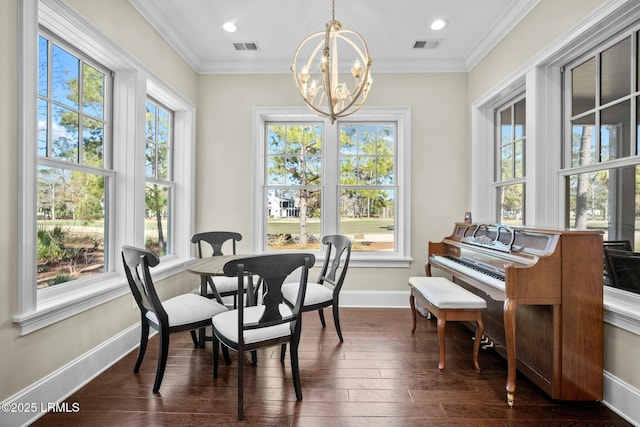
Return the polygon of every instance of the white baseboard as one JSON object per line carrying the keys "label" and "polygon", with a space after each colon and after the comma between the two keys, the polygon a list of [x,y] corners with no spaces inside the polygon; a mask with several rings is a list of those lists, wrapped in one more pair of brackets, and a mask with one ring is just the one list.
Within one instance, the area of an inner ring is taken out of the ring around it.
{"label": "white baseboard", "polygon": [[[78,358],[45,377],[0,404],[10,407],[35,409],[29,412],[0,412],[0,425],[27,426],[45,413],[48,405],[61,402],[137,347],[139,340],[139,325],[134,325]],[[636,426],[640,426],[640,390],[634,387],[605,371],[604,375],[604,397],[603,404]],[[397,291],[341,291],[340,307],[377,307],[396,308],[409,307],[409,290],[403,292]],[[73,406],[66,408],[55,408],[59,410],[74,410]]]}
{"label": "white baseboard", "polygon": [[603,404],[635,426],[640,426],[640,390],[630,385],[606,371],[604,371],[604,397]]}
{"label": "white baseboard", "polygon": [[140,326],[136,324],[50,374],[1,403],[5,407],[15,409],[15,411],[0,411],[0,425],[7,426],[27,426],[46,413],[49,409],[61,411],[78,411],[74,406],[49,408],[49,406],[61,402],[88,383],[138,346],[140,337]]}

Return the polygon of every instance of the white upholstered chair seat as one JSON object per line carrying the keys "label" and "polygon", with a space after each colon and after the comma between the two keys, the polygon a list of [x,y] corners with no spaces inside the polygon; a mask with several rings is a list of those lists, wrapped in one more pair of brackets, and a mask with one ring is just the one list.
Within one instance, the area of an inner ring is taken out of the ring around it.
{"label": "white upholstered chair seat", "polygon": [[[225,337],[234,342],[238,343],[238,310],[230,310],[213,316],[212,322],[218,336]],[[248,344],[282,337],[291,336],[291,330],[290,323],[283,324],[244,331],[244,343]],[[244,316],[243,320],[245,325],[257,323],[263,314],[265,306],[258,306],[244,307]],[[279,310],[282,317],[290,316],[292,313],[291,309],[285,304],[279,304]]]}
{"label": "white upholstered chair seat", "polygon": [[[162,306],[167,314],[170,327],[182,325],[196,322],[208,317],[212,317],[229,309],[213,300],[205,298],[199,295],[191,294],[184,294],[169,299],[162,302]],[[145,316],[151,321],[157,324],[158,320],[154,312],[148,311]]]}
{"label": "white upholstered chair seat", "polygon": [[[306,306],[310,306],[321,303],[327,302],[333,300],[333,290],[321,284],[310,282],[308,282],[303,305]],[[297,297],[299,287],[299,283],[287,283],[282,286],[282,294],[285,299],[292,304],[295,304]]]}

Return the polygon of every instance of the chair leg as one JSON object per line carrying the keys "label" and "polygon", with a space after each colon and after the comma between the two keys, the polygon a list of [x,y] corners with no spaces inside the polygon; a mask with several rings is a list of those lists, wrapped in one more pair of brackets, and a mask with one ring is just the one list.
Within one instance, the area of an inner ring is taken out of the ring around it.
{"label": "chair leg", "polygon": [[190,330],[191,334],[192,340],[194,344],[194,348],[200,347],[199,346],[199,341],[196,333],[195,330]]}
{"label": "chair leg", "polygon": [[165,329],[161,329],[160,334],[159,356],[157,369],[156,376],[153,389],[153,393],[157,393],[159,391],[166,365],[168,355],[169,343],[169,331]]}
{"label": "chair leg", "polygon": [[251,351],[251,357],[252,363],[253,365],[257,365],[257,352],[258,351],[255,350]]}
{"label": "chair leg", "polygon": [[336,329],[340,342],[343,342],[343,340],[340,323],[339,317],[339,313],[337,301],[335,301],[332,307],[333,312],[334,322]]}
{"label": "chair leg", "polygon": [[[213,378],[217,378],[218,374],[219,356],[219,348],[220,344],[218,339],[214,336],[212,337],[213,347]],[[227,347],[223,345],[224,349],[225,348]]]}
{"label": "chair leg", "polygon": [[134,367],[134,373],[138,373],[143,359],[145,354],[148,341],[149,329],[149,325],[143,321],[141,325],[141,331],[140,344],[138,353],[138,357],[136,363]]}
{"label": "chair leg", "polygon": [[284,364],[285,357],[286,353],[286,343],[285,343],[281,345],[281,352],[280,359],[282,364]]}
{"label": "chair leg", "polygon": [[300,378],[298,360],[298,342],[291,341],[290,346],[290,351],[291,367],[296,397],[298,401],[302,401],[302,395]]}
{"label": "chair leg", "polygon": [[228,347],[227,348],[224,344],[222,347],[222,351],[225,362],[227,366],[231,364],[231,360]]}
{"label": "chair leg", "polygon": [[199,346],[200,348],[204,348],[205,346],[206,338],[206,334],[205,329],[204,327],[199,329]]}
{"label": "chair leg", "polygon": [[320,319],[322,326],[322,327],[326,327],[326,324],[324,316],[323,309],[319,309],[318,311]]}
{"label": "chair leg", "polygon": [[244,416],[243,397],[244,371],[244,352],[240,347],[238,350],[238,376],[237,374],[238,399],[237,406],[238,404],[237,416],[238,420],[243,420]]}

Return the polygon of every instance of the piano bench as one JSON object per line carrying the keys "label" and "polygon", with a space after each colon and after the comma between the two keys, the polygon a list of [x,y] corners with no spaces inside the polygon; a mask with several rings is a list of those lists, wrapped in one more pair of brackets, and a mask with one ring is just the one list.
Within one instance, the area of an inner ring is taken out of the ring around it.
{"label": "piano bench", "polygon": [[477,325],[473,350],[473,361],[475,370],[479,373],[478,355],[481,341],[484,331],[482,313],[486,308],[486,301],[478,296],[447,279],[442,277],[409,277],[409,285],[411,289],[410,298],[410,305],[412,312],[413,323],[412,334],[416,331],[416,317],[415,298],[419,301],[427,310],[437,318],[437,325],[440,355],[438,367],[443,371],[445,364],[445,326],[447,321],[475,321]]}

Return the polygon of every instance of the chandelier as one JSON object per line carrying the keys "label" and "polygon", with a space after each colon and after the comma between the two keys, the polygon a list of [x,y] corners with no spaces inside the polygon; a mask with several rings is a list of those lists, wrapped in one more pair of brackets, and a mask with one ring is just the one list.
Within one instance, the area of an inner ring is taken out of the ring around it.
{"label": "chandelier", "polygon": [[[338,117],[343,117],[353,114],[363,106],[369,93],[372,82],[370,70],[372,61],[369,55],[367,44],[361,35],[352,30],[342,29],[342,23],[335,20],[335,0],[332,0],[332,20],[326,24],[326,30],[314,33],[310,35],[302,41],[296,50],[291,68],[296,86],[308,106],[320,115],[329,117],[333,124]],[[343,56],[346,49],[352,61],[350,70],[340,64],[338,52],[339,47]],[[298,72],[298,64],[302,65]]]}

